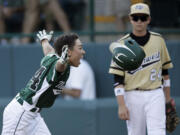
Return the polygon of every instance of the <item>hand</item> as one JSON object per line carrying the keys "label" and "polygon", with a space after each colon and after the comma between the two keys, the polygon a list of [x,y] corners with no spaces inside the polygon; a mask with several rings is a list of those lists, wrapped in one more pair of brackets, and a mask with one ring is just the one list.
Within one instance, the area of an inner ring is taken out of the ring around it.
{"label": "hand", "polygon": [[128,109],[125,105],[123,106],[119,106],[118,111],[119,118],[123,120],[129,120],[129,113]]}
{"label": "hand", "polygon": [[69,58],[68,55],[68,45],[64,45],[62,49],[62,54],[61,52],[60,60],[61,64],[66,64]]}
{"label": "hand", "polygon": [[40,42],[41,40],[41,42],[46,39],[49,41],[50,41],[53,35],[53,31],[52,31],[48,33],[47,34],[45,30],[41,31],[39,31],[37,35],[37,36]]}
{"label": "hand", "polygon": [[171,133],[172,132],[176,129],[177,125],[180,123],[180,119],[177,114],[176,109],[175,103],[174,99],[172,99],[167,103],[166,104],[166,130]]}

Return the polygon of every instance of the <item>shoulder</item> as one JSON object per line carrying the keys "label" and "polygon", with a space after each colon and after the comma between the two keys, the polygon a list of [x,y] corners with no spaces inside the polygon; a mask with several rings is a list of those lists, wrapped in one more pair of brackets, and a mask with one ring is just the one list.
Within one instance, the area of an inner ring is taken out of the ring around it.
{"label": "shoulder", "polygon": [[59,56],[58,55],[54,53],[51,53],[43,57],[41,61],[41,65],[48,62],[49,63],[55,62],[54,61],[59,59]]}
{"label": "shoulder", "polygon": [[161,34],[156,32],[149,31],[151,35],[156,37],[159,38],[163,38]]}
{"label": "shoulder", "polygon": [[121,42],[125,40],[126,39],[130,38],[130,34],[127,34],[118,40],[117,41],[117,42]]}
{"label": "shoulder", "polygon": [[152,38],[150,39],[156,41],[160,41],[160,43],[165,44],[165,40],[161,34],[155,32],[149,31],[151,35]]}

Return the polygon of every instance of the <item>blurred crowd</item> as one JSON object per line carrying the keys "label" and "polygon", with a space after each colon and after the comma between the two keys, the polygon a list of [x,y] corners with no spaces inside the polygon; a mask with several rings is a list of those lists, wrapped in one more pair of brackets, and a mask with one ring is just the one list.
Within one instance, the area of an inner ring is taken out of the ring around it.
{"label": "blurred crowd", "polygon": [[81,30],[83,26],[85,14],[85,9],[86,5],[84,0],[0,0],[0,34],[11,33],[23,33],[28,36],[25,36],[21,38],[14,37],[10,39],[6,38],[0,38],[0,44],[5,44],[9,43],[18,44],[25,44],[33,41],[34,39],[29,36],[27,35],[29,35],[35,31],[40,30],[44,28],[48,31],[49,30],[54,30],[59,31],[68,32],[72,30]]}
{"label": "blurred crowd", "polygon": [[[0,45],[13,44],[25,44],[30,43],[35,41],[35,33],[39,30],[45,29],[48,31],[52,30],[60,32],[80,31],[84,29],[87,25],[87,19],[88,21],[87,13],[89,16],[89,5],[90,0],[0,0]],[[151,9],[151,15],[152,20],[150,26],[151,27],[175,28],[180,27],[180,8],[178,8],[180,5],[180,0],[165,0],[167,1],[159,0],[94,0],[94,10],[95,18],[98,16],[100,20],[102,20],[105,15],[105,24],[102,26],[103,20],[98,26],[96,18],[95,20],[96,24],[95,29],[99,30],[98,27],[99,26],[102,31],[109,31],[104,29],[108,28],[112,31],[113,30],[106,22],[113,20],[115,31],[127,31],[130,29],[128,13],[129,13],[129,6],[139,2],[143,2],[149,5]],[[4,34],[8,35],[7,33],[13,34],[14,36],[10,38],[7,36],[3,36]],[[22,33],[22,38],[16,37],[16,33]],[[173,10],[169,11],[169,5],[171,5]],[[115,17],[114,21],[111,17]],[[161,10],[158,9],[161,5]]]}

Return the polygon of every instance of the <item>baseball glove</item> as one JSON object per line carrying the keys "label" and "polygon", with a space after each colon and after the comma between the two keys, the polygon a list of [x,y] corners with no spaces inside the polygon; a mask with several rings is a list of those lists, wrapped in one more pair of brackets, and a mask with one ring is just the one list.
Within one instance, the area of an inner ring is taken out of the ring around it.
{"label": "baseball glove", "polygon": [[175,103],[174,99],[172,99],[167,103],[166,104],[166,130],[171,133],[172,132],[175,130],[180,121],[180,119],[177,115],[176,108],[175,107]]}

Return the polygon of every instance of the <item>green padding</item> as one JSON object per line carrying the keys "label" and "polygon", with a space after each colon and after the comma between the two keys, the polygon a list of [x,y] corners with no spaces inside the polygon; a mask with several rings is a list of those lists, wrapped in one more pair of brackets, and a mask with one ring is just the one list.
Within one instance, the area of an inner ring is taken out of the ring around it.
{"label": "green padding", "polygon": [[[53,135],[127,135],[127,131],[125,121],[122,121],[118,119],[117,112],[117,106],[116,99],[114,98],[109,98],[105,99],[100,99],[92,101],[83,101],[77,100],[71,101],[67,101],[60,99],[57,100],[52,108],[47,109],[43,109],[41,113],[52,134]],[[0,98],[0,129],[2,126],[2,116],[5,105],[9,103],[10,99],[9,98],[5,99]],[[176,97],[175,99],[177,108],[178,115],[180,116],[180,97]],[[180,126],[178,126],[176,130],[170,135],[179,135],[180,133]],[[171,134],[166,134],[169,135]]]}
{"label": "green padding", "polygon": [[13,78],[14,80],[13,69],[14,71],[13,65],[12,48],[9,46],[0,46],[0,90],[1,92],[0,97],[6,97],[10,96],[11,97],[13,96],[13,92],[12,89],[14,88],[13,85]]}
{"label": "green padding", "polygon": [[171,56],[174,67],[173,68],[169,70],[170,74],[171,82],[171,94],[175,96],[180,96],[180,89],[179,85],[180,81],[179,82],[180,78],[180,58],[179,60],[180,56],[180,42],[176,41],[171,41],[167,42],[168,46],[167,45],[169,52],[170,56]]}
{"label": "green padding", "polygon": [[64,135],[81,135],[96,134],[96,111],[94,103],[88,102],[84,102],[74,101],[72,102],[74,103],[62,100],[58,100],[52,109],[47,109],[43,111],[42,110],[42,115],[43,115],[49,128],[53,135],[63,134]]}
{"label": "green padding", "polygon": [[100,99],[102,100],[98,100],[96,106],[96,116],[97,126],[96,131],[97,129],[97,134],[95,135],[127,135],[127,133],[125,121],[122,121],[118,119],[117,106],[116,100],[114,99]]}

